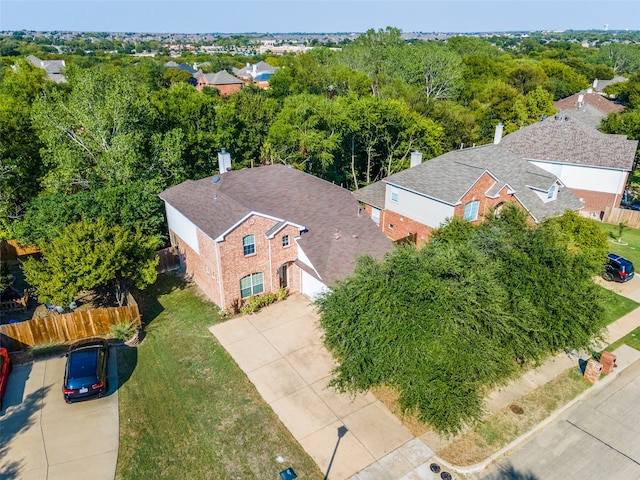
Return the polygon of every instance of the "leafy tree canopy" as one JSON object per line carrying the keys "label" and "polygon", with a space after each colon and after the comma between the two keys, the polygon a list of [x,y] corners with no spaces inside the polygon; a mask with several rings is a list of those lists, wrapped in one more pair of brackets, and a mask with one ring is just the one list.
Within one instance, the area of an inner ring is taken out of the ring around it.
{"label": "leafy tree canopy", "polygon": [[[491,219],[476,227],[454,220],[435,233],[434,239],[421,248],[399,246],[380,263],[366,256],[360,259],[354,275],[323,295],[318,301],[326,344],[339,361],[332,384],[342,391],[361,391],[385,383],[398,390],[400,407],[443,433],[454,434],[482,416],[484,393],[521,370],[522,366],[536,363],[557,350],[587,347],[603,326],[604,316],[599,289],[590,278],[602,268],[604,254],[600,242],[605,235],[587,219],[574,215],[537,227],[528,227],[526,214],[513,206],[504,206],[499,219]],[[559,240],[564,232],[568,232],[567,240]]]}
{"label": "leafy tree canopy", "polygon": [[109,227],[102,219],[92,223],[82,220],[65,228],[49,242],[41,245],[42,259],[30,258],[23,263],[23,271],[28,282],[35,287],[41,300],[60,305],[67,305],[79,291],[105,285],[115,286],[118,299],[132,284],[141,289],[155,282],[156,274],[155,267],[158,261],[155,252],[158,242],[157,238],[144,235],[139,228],[133,231],[119,226]]}

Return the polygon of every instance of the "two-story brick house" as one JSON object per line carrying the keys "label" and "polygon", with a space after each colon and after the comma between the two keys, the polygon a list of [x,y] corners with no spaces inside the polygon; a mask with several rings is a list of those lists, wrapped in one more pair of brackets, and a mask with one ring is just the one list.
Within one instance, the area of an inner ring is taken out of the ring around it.
{"label": "two-story brick house", "polygon": [[229,95],[238,92],[244,86],[244,82],[240,79],[229,73],[225,69],[218,72],[210,74],[206,74],[201,71],[196,72],[194,75],[196,82],[196,88],[200,91],[202,91],[204,87],[214,87],[218,89],[221,95]]}
{"label": "two-story brick house", "polygon": [[412,158],[412,167],[354,192],[357,199],[364,204],[367,212],[384,233],[393,240],[410,239],[419,244],[425,241],[433,230],[441,226],[447,219],[458,217],[473,222],[480,222],[489,214],[498,212],[506,202],[515,202],[529,213],[532,222],[537,223],[548,217],[562,214],[567,210],[579,210],[583,205],[564,185],[557,177],[511,153],[500,145],[492,144],[483,146],[452,151],[423,163]]}
{"label": "two-story brick house", "polygon": [[361,209],[359,203],[348,190],[284,165],[270,165],[230,172],[221,164],[221,174],[195,181],[186,181],[163,192],[160,196],[165,204],[171,242],[180,252],[182,268],[221,309],[229,309],[250,296],[285,288],[291,293],[303,293],[312,298],[331,285],[353,273],[356,258],[366,253],[380,260],[393,245]]}
{"label": "two-story brick house", "polygon": [[509,134],[500,140],[500,145],[514,154],[558,177],[576,196],[584,201],[584,212],[600,219],[607,207],[618,207],[623,197],[629,174],[633,170],[638,141],[628,139],[623,135],[604,134],[583,119],[578,120],[587,113],[587,109],[562,112]]}

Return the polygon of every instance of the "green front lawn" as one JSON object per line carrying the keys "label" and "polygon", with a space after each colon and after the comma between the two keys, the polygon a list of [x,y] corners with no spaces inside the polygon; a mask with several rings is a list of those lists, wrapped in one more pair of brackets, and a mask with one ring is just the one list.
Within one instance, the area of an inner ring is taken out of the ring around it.
{"label": "green front lawn", "polygon": [[626,297],[620,295],[601,286],[602,290],[603,300],[602,304],[605,310],[605,324],[608,325],[617,320],[638,307],[640,304]]}
{"label": "green front lawn", "polygon": [[618,255],[625,257],[640,268],[640,229],[636,229],[627,227],[623,228],[621,239],[628,244],[626,245],[619,245],[610,240],[617,240],[619,235],[619,227],[616,225],[604,224],[603,222],[602,226],[609,235],[609,251]]}
{"label": "green front lawn", "polygon": [[[242,371],[206,328],[222,320],[216,307],[199,296],[195,287],[185,285],[176,275],[164,274],[143,293],[139,302],[148,333],[139,348],[122,347],[118,349],[120,428],[120,445],[116,479],[152,479],[156,478],[189,479],[278,479],[278,473],[288,467],[293,467],[299,477],[307,479],[322,478],[321,472],[260,396]],[[276,457],[284,457],[284,463],[277,462]]]}

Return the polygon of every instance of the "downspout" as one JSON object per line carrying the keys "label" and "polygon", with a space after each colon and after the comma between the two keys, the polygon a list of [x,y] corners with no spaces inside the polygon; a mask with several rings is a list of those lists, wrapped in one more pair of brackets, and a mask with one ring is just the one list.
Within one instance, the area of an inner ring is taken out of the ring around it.
{"label": "downspout", "polygon": [[219,247],[219,242],[215,242],[216,258],[217,263],[216,267],[218,274],[218,280],[220,295],[220,300],[223,310],[226,310],[226,306],[224,298],[223,282],[222,279],[223,277],[221,267]]}
{"label": "downspout", "polygon": [[273,292],[273,270],[272,265],[271,244],[271,239],[267,238],[268,242],[268,248],[269,266],[269,270],[270,288],[270,292]]}
{"label": "downspout", "polygon": [[[615,208],[615,206],[618,202],[619,193],[616,193],[615,197],[614,198],[614,202],[612,206],[612,208]],[[628,172],[625,176],[625,179],[624,184],[626,186],[628,180],[629,174]],[[621,186],[619,181],[617,192],[619,192]],[[623,192],[624,190],[624,186],[623,187]]]}

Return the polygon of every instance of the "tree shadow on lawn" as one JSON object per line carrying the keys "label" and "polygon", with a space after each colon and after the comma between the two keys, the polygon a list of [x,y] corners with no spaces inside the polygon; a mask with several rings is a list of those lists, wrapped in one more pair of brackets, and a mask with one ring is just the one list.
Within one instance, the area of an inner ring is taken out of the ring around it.
{"label": "tree shadow on lawn", "polygon": [[142,316],[142,320],[143,328],[145,328],[165,310],[159,300],[160,297],[169,293],[177,289],[181,290],[187,287],[188,283],[181,272],[167,272],[158,275],[156,282],[152,285],[148,286],[145,290],[132,292],[137,303]]}
{"label": "tree shadow on lawn", "polygon": [[[22,432],[27,429],[35,423],[37,415],[40,411],[40,402],[52,386],[44,386],[29,394],[20,402],[15,403],[10,405],[15,405],[10,412],[6,411],[8,404],[3,405],[3,414],[0,418],[0,428],[2,440],[0,443],[0,478],[9,480],[21,478],[21,470],[25,467],[24,462],[24,458],[17,458],[15,452],[10,459],[6,458],[8,454],[10,442],[14,439]],[[24,383],[32,368],[23,367],[25,371],[21,373],[19,381]],[[11,389],[20,388],[24,391],[24,385],[15,385],[16,378],[15,372],[13,375]],[[12,397],[15,392],[12,392],[4,398],[7,400]]]}
{"label": "tree shadow on lawn", "polygon": [[131,347],[125,344],[117,347],[116,351],[117,361],[117,389],[120,389],[131,377],[137,365],[138,357],[138,352],[137,347]]}

